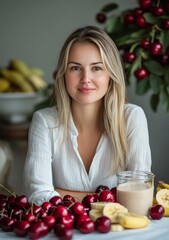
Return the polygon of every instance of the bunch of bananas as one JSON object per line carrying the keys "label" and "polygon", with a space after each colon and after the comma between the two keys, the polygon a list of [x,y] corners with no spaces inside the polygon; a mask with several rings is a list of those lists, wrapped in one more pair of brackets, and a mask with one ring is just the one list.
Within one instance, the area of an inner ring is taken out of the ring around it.
{"label": "bunch of bananas", "polygon": [[17,59],[12,59],[7,67],[1,68],[0,69],[0,93],[13,92],[34,92],[47,87],[47,84],[43,78],[43,72],[41,69],[37,68],[30,67],[25,63],[21,60]]}
{"label": "bunch of bananas", "polygon": [[157,187],[156,188],[155,195],[153,203],[154,205],[159,204],[163,206],[164,208],[164,215],[165,217],[169,217],[169,184],[163,181],[158,181]]}
{"label": "bunch of bananas", "polygon": [[127,211],[129,210],[119,203],[113,202],[110,203],[106,202],[93,202],[95,203],[91,203],[91,210],[89,211],[89,215],[92,220],[95,221],[99,218],[99,217],[104,216],[108,217],[111,221],[111,231],[121,231],[125,229],[137,229],[146,227],[149,225],[150,221],[148,217],[129,212]]}

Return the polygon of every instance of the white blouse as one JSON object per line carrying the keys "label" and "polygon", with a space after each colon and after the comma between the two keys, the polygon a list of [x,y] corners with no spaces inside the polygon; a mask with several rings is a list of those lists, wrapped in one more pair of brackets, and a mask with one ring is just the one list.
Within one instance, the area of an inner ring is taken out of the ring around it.
{"label": "white blouse", "polygon": [[[90,192],[95,191],[97,186],[102,184],[111,187],[116,186],[117,182],[116,175],[112,175],[111,172],[113,160],[113,149],[106,135],[103,133],[98,145],[88,173],[87,172],[78,151],[78,145],[77,140],[78,132],[73,121],[73,118],[71,118],[68,130],[68,135],[65,142],[62,143],[64,131],[63,127],[56,127],[57,112],[55,107],[49,107],[38,111],[34,113],[29,132],[28,150],[24,168],[24,175],[25,194],[29,196],[29,200],[39,204],[48,200],[55,195],[59,195],[59,193],[55,191],[56,188],[60,188],[69,190]],[[149,137],[146,117],[141,107],[131,104],[126,104],[124,109],[125,113],[127,136],[129,146],[129,150],[127,160],[127,168],[123,170],[142,170],[151,171],[151,153],[149,143]]]}

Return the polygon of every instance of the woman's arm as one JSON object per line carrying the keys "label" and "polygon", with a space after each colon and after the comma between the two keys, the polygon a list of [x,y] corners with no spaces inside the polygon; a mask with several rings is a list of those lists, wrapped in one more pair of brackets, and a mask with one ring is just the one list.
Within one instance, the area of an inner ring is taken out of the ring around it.
{"label": "woman's arm", "polygon": [[74,200],[81,202],[84,197],[88,194],[92,194],[92,192],[84,192],[76,191],[72,191],[61,189],[57,189],[59,188],[55,189],[60,195],[62,198],[66,195],[70,195],[76,199]]}

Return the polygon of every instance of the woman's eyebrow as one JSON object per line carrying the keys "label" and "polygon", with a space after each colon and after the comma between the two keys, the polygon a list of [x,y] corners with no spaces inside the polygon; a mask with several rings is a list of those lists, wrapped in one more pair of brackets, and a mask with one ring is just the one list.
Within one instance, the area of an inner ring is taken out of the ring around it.
{"label": "woman's eyebrow", "polygon": [[[103,64],[103,62],[94,62],[89,65],[92,65]],[[68,62],[68,64],[73,64],[82,65],[80,63],[72,61],[73,62]]]}

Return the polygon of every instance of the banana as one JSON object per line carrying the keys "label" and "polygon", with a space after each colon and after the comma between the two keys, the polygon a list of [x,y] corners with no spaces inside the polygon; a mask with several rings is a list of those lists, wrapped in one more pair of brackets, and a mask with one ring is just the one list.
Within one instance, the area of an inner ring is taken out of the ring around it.
{"label": "banana", "polygon": [[124,227],[123,226],[119,224],[114,223],[110,225],[112,226],[111,227],[110,231],[114,231],[112,232],[117,231],[115,232],[119,231],[123,231],[124,229]]}
{"label": "banana", "polygon": [[122,213],[118,215],[118,220],[120,225],[124,228],[131,229],[135,229],[147,227],[150,223],[150,221],[148,217],[136,214],[129,212],[127,213]]}
{"label": "banana", "polygon": [[39,90],[44,88],[47,87],[47,83],[43,80],[44,79],[40,77],[35,75],[32,75],[27,78],[28,82],[32,85],[35,90]]}
{"label": "banana", "polygon": [[43,77],[44,73],[40,68],[31,67],[30,69],[29,67],[30,73],[30,75],[35,75],[36,76]]}
{"label": "banana", "polygon": [[30,70],[28,66],[22,61],[18,59],[12,59],[9,64],[9,68],[15,70],[21,74],[25,77],[29,76],[30,72]]}
{"label": "banana", "polygon": [[164,207],[164,217],[169,217],[169,207]]}
{"label": "banana", "polygon": [[158,181],[158,186],[162,188],[163,189],[169,189],[169,184],[168,184],[163,181]]}
{"label": "banana", "polygon": [[4,78],[0,78],[0,92],[4,92],[8,91],[9,87],[10,89],[10,85],[9,81]]}
{"label": "banana", "polygon": [[89,212],[89,215],[92,220],[95,221],[100,217],[103,216],[102,211],[102,210],[95,209],[91,209]]}
{"label": "banana", "polygon": [[105,207],[104,205],[103,211],[103,215],[108,217],[111,221],[111,223],[118,223],[118,217],[119,213],[127,213],[128,211],[129,210],[122,205],[118,203],[113,202],[111,203],[107,203]]}
{"label": "banana", "polygon": [[95,202],[91,203],[91,209],[102,210],[103,210],[103,208],[109,203],[107,202]]}
{"label": "banana", "polygon": [[156,193],[156,199],[158,203],[159,204],[160,204],[165,208],[169,208],[169,189],[162,189]]}
{"label": "banana", "polygon": [[3,69],[3,72],[1,68],[1,74],[3,74],[3,75],[9,82],[15,86],[16,86],[20,89],[21,89],[22,92],[33,92],[34,90],[33,88],[20,73],[14,70]]}

